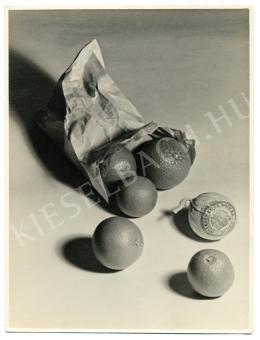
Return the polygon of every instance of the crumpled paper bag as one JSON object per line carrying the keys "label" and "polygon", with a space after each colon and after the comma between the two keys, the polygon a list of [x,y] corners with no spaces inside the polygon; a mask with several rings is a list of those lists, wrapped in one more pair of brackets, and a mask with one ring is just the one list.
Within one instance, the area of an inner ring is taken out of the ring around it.
{"label": "crumpled paper bag", "polygon": [[131,150],[150,138],[158,138],[158,136],[169,135],[188,141],[181,131],[167,128],[157,128],[157,124],[153,122],[145,124],[142,117],[135,107],[124,95],[116,85],[106,71],[102,54],[97,40],[93,40],[82,49],[68,68],[60,78],[52,97],[46,109],[37,114],[36,120],[39,125],[63,150],[69,158],[83,173],[89,180],[98,193],[108,202],[110,197],[101,177],[99,167],[102,162],[122,144]]}

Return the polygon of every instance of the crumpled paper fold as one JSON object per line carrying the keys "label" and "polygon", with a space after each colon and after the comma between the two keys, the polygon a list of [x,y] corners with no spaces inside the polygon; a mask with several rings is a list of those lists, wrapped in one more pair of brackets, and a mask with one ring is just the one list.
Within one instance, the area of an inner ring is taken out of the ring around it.
{"label": "crumpled paper fold", "polygon": [[[153,122],[145,124],[142,117],[133,104],[127,99],[107,73],[101,51],[97,40],[93,40],[80,51],[72,63],[60,78],[46,110],[43,110],[37,114],[36,120],[39,125],[63,150],[69,158],[83,173],[100,195],[108,202],[109,196],[100,174],[99,166],[109,154],[114,152],[121,144],[132,150],[148,138],[156,138],[156,134],[172,134],[173,130],[157,129],[157,124]],[[174,130],[175,136],[185,139],[179,130]]]}

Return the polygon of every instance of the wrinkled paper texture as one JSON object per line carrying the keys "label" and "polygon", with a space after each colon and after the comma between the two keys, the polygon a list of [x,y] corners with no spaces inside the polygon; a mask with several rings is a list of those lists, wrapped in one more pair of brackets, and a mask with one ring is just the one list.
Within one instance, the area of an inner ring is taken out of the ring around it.
{"label": "wrinkled paper texture", "polygon": [[95,190],[108,202],[109,196],[100,174],[99,166],[106,158],[122,145],[131,150],[147,140],[164,136],[171,136],[185,143],[189,150],[194,150],[191,154],[192,161],[195,157],[194,141],[188,140],[183,132],[168,128],[157,128],[157,124],[153,122],[145,124],[142,117],[135,107],[124,95],[116,85],[106,71],[102,54],[98,42],[94,39],[82,49],[73,62],[64,73],[59,80],[55,90],[46,110],[39,112],[36,119],[41,128],[60,145],[65,153],[90,181]]}
{"label": "wrinkled paper texture", "polygon": [[46,111],[41,111],[37,117],[37,121],[43,130],[51,136],[57,143],[63,147],[66,154],[80,169],[84,173],[98,193],[108,202],[107,192],[99,172],[99,165],[107,155],[113,151],[115,147],[121,144],[131,150],[143,141],[144,137],[153,131],[156,127],[156,123],[145,124],[142,117],[135,107],[124,95],[116,85],[106,71],[102,54],[98,42],[94,39],[82,49],[73,62],[61,77]]}

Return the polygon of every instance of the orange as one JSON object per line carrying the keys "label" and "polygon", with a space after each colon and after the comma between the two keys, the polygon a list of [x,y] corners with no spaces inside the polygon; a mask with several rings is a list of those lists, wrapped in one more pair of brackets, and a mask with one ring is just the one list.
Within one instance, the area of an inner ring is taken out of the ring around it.
{"label": "orange", "polygon": [[125,218],[119,217],[110,217],[101,222],[97,227],[92,238],[92,244],[94,253],[100,263],[109,268],[117,270],[121,270],[126,268],[133,264],[141,255],[143,248],[143,237],[139,228],[132,222]]}
{"label": "orange", "polygon": [[189,208],[189,223],[194,232],[199,236],[205,239],[212,240],[218,240],[223,238],[232,231],[236,223],[237,217],[235,208],[232,202],[225,196],[221,194],[213,192],[209,192],[207,193],[203,193],[199,195],[191,201]]}
{"label": "orange", "polygon": [[[145,144],[143,149],[144,155],[138,154],[146,159],[145,153],[148,157],[146,161],[148,162],[144,169],[139,169],[139,173],[141,173],[149,179],[154,183],[157,189],[166,190],[174,187],[180,183],[185,179],[189,172],[192,163],[190,154],[188,149],[185,144],[171,137],[163,137],[152,141]],[[149,162],[149,158],[153,161],[154,162]]]}
{"label": "orange", "polygon": [[198,252],[192,257],[189,263],[187,273],[188,279],[191,285],[196,292],[204,296],[209,297],[218,297],[223,295],[231,286],[234,280],[234,271],[233,266],[227,255],[220,251],[212,249],[206,249]]}
{"label": "orange", "polygon": [[121,184],[120,190],[116,195],[116,199],[117,205],[122,212],[129,216],[134,217],[139,217],[143,216],[147,214],[154,208],[157,201],[157,191],[153,183],[148,179],[144,177],[136,177],[132,179],[128,179],[132,181],[129,185],[126,184],[127,182]]}
{"label": "orange", "polygon": [[121,180],[131,176],[136,173],[136,162],[132,152],[127,149],[127,148],[123,146],[119,146],[113,153],[107,156],[103,163],[100,164],[100,170],[101,176],[105,184],[105,185],[109,186]]}

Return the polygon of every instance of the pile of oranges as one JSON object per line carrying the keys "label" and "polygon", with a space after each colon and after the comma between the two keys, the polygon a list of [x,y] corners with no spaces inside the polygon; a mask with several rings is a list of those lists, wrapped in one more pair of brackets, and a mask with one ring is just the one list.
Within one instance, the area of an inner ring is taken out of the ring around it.
{"label": "pile of oranges", "polygon": [[[135,151],[131,152],[125,146],[121,146],[106,158],[100,165],[100,174],[110,196],[116,203],[118,209],[125,215],[131,217],[141,217],[149,213],[155,206],[158,198],[157,190],[165,190],[173,188],[182,182],[188,174],[193,163],[194,154],[184,141],[171,137],[159,137],[145,143]],[[95,230],[92,240],[93,250],[96,257],[102,265],[115,270],[122,270],[133,264],[141,255],[144,242],[143,236],[136,224],[124,217],[110,217],[99,224]],[[222,238],[232,230],[236,222],[236,211],[231,201],[223,195],[215,193],[204,193],[193,199],[185,199],[181,201],[180,208],[189,208],[189,223],[193,231],[200,237],[210,240],[217,240]],[[198,252],[191,259],[188,265],[187,276],[190,283],[196,292],[207,297],[215,297],[220,296],[226,292],[232,284],[234,279],[234,269],[228,257],[220,251],[212,249],[206,249]]]}

